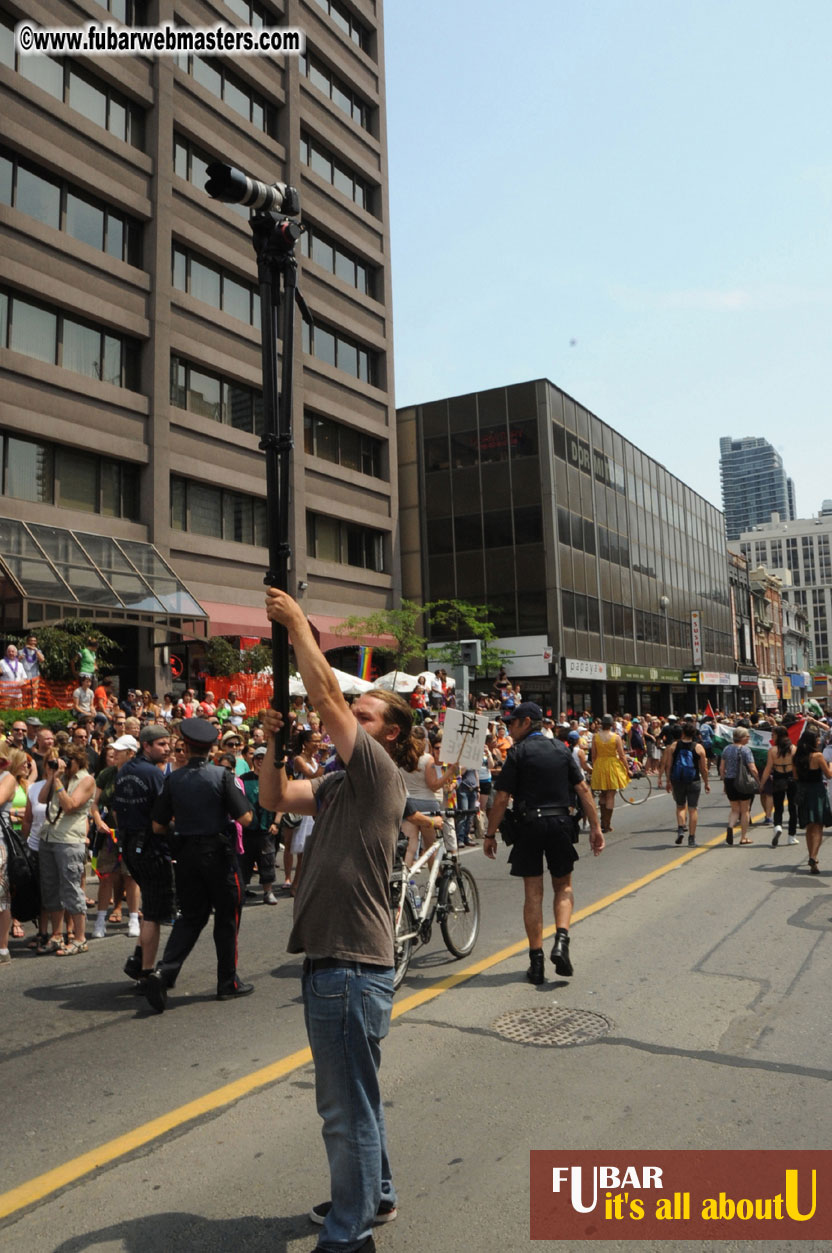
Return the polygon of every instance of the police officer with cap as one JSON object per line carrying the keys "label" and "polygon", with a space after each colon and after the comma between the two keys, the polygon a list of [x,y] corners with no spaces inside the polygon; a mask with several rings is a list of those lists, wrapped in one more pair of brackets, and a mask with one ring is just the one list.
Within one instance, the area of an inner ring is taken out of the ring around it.
{"label": "police officer with cap", "polygon": [[218,967],[217,1000],[229,1000],[251,994],[253,986],[240,980],[237,974],[237,937],[243,893],[229,826],[234,819],[247,827],[253,817],[250,803],[230,772],[209,762],[208,753],[217,738],[218,728],[204,719],[192,718],[181,721],[179,729],[189,756],[184,766],[166,778],[152,812],[153,832],[164,837],[172,823],[175,831],[176,887],[180,913],[175,922],[158,969],[146,979],[147,1000],[158,1013],[165,1009],[168,990],[174,986],[183,964],[214,910],[214,938]]}
{"label": "police officer with cap", "polygon": [[530,965],[526,976],[532,984],[544,983],[543,924],[543,863],[545,858],[553,882],[556,935],[551,957],[559,976],[572,976],[573,969],[569,954],[569,928],[574,900],[571,879],[573,865],[578,856],[573,844],[574,824],[569,811],[570,793],[575,793],[590,827],[590,844],[596,857],[605,845],[592,793],[569,749],[559,740],[549,740],[542,734],[543,712],[535,702],[524,701],[505,717],[513,742],[499,775],[494,803],[490,812],[483,852],[491,859],[497,858],[496,830],[503,824],[506,838],[508,798],[513,797],[510,864],[512,876],[524,878],[524,923],[529,942]]}
{"label": "police officer with cap", "polygon": [[[113,802],[126,870],[139,886],[142,896],[142,921],[138,932],[139,942],[123,968],[127,975],[143,983],[154,968],[160,939],[160,924],[170,921],[175,911],[174,879],[170,852],[166,839],[154,834],[151,823],[153,807],[163,788],[164,778],[162,770],[170,754],[170,733],[166,726],[154,724],[145,727],[140,731],[137,755],[122,766],[117,775]],[[114,747],[123,745],[119,738]],[[137,901],[131,908],[138,908]]]}

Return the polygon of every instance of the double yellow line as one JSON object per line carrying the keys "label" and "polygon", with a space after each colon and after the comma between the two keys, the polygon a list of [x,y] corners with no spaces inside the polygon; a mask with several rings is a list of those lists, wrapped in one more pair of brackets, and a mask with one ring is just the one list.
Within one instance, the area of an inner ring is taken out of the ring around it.
{"label": "double yellow line", "polygon": [[[310,1063],[312,1059],[309,1048],[303,1048],[273,1063],[155,1118],[0,1195],[0,1220],[33,1205],[95,1170],[110,1164],[189,1122],[220,1109],[278,1080]],[[434,1000],[448,991],[527,949],[527,941],[523,939],[451,974],[424,989],[395,1002],[392,1015],[394,1019]],[[709,842],[691,849],[670,862],[575,913],[572,922],[576,924],[588,918],[724,842],[724,833]],[[554,923],[544,931],[544,938],[550,937],[555,931]]]}

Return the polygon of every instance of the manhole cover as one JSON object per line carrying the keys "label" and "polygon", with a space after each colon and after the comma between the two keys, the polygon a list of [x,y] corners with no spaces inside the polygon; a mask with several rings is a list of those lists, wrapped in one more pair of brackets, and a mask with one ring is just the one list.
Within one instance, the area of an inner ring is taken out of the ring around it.
{"label": "manhole cover", "polygon": [[493,1027],[496,1032],[511,1041],[541,1046],[567,1046],[588,1043],[606,1035],[613,1028],[613,1023],[603,1015],[590,1011],[554,1006],[513,1011],[503,1015],[494,1022]]}

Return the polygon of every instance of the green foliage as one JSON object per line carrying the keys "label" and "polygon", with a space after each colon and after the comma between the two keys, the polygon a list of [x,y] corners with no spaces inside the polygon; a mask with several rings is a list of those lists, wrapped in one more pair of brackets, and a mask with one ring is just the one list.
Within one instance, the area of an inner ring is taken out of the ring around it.
{"label": "green foliage", "polygon": [[220,636],[210,637],[206,645],[204,660],[204,668],[207,673],[217,677],[229,677],[240,672],[241,662],[239,649],[230,644],[228,640]]}
{"label": "green foliage", "polygon": [[477,639],[482,642],[481,663],[474,673],[481,674],[496,673],[514,654],[513,650],[496,648],[492,643],[497,637],[497,632],[489,618],[487,607],[460,600],[444,599],[426,604],[425,611],[429,617],[433,633],[447,634],[451,639],[440,646],[431,646],[431,667],[451,666],[457,667],[461,664],[459,641]]}
{"label": "green foliage", "polygon": [[257,644],[243,651],[239,669],[244,673],[258,673],[272,665],[272,649],[264,644]]}
{"label": "green foliage", "polygon": [[[40,668],[41,676],[48,680],[69,680],[73,677],[72,662],[91,635],[97,639],[97,652],[99,673],[106,671],[114,653],[120,651],[120,645],[104,634],[97,624],[88,619],[70,618],[52,626],[32,628],[38,639],[38,647],[46,659]],[[19,649],[24,648],[26,635],[22,635],[16,642]]]}
{"label": "green foliage", "polygon": [[365,617],[349,616],[336,629],[336,634],[343,635],[361,643],[369,637],[392,636],[396,646],[385,646],[385,650],[392,658],[392,667],[407,672],[411,663],[423,664],[425,655],[426,639],[418,630],[419,621],[425,609],[417,603],[404,599],[399,608],[378,611]]}
{"label": "green foliage", "polygon": [[21,709],[0,709],[0,723],[7,732],[15,721],[33,716],[38,717],[44,725],[56,730],[61,729],[74,719],[74,715],[71,710],[59,708],[25,708]]}

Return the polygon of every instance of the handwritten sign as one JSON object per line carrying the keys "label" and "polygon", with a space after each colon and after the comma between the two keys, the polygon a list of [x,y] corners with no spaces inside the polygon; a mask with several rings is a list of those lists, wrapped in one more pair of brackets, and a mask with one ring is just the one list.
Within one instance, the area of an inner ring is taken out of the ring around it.
{"label": "handwritten sign", "polygon": [[486,736],[488,732],[488,718],[459,710],[446,709],[441,750],[442,760],[449,763],[459,761],[461,769],[478,769],[482,761]]}

